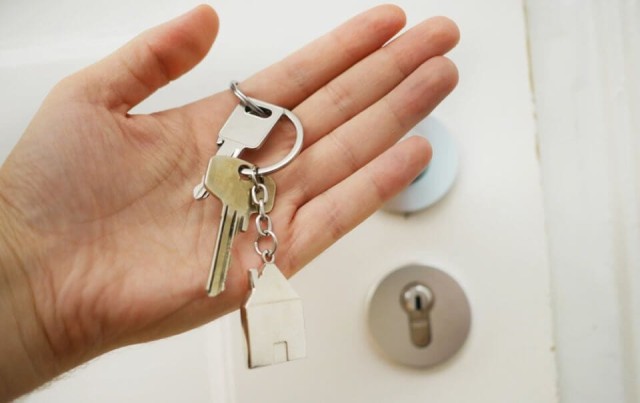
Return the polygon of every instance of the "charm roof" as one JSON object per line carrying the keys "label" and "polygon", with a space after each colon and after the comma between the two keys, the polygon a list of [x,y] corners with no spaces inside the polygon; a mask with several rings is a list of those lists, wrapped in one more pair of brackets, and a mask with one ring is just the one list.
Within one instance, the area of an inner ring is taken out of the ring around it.
{"label": "charm roof", "polygon": [[253,291],[246,305],[257,305],[290,300],[299,299],[298,294],[294,291],[289,282],[276,265],[271,263],[266,263],[261,275],[257,279],[253,278]]}

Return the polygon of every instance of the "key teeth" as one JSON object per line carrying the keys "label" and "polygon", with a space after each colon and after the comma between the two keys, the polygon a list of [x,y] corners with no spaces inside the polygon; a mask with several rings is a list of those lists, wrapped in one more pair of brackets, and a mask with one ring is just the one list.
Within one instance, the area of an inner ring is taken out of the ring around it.
{"label": "key teeth", "polygon": [[246,232],[248,229],[249,224],[249,220],[247,220],[246,221],[245,216],[243,216],[239,218],[240,223],[239,221],[239,228],[240,228],[242,232]]}

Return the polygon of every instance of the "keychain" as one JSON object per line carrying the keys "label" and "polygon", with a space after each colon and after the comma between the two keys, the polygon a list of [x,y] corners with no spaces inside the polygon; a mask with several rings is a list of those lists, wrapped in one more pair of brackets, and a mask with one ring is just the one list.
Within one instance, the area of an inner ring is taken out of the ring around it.
{"label": "keychain", "polygon": [[[299,119],[289,110],[248,97],[239,90],[237,82],[231,82],[231,88],[240,101],[220,131],[218,138],[218,151],[210,160],[202,181],[194,188],[193,195],[196,200],[202,200],[212,193],[222,203],[220,223],[206,289],[209,296],[215,297],[224,291],[227,272],[230,264],[232,244],[238,231],[247,231],[251,214],[257,213],[255,223],[258,234],[254,247],[263,260],[262,270],[250,269],[250,293],[242,308],[241,316],[249,353],[249,367],[252,368],[302,358],[306,355],[303,312],[301,300],[274,262],[278,244],[269,213],[274,205],[276,190],[275,182],[268,175],[288,165],[301,151],[303,140],[303,130]],[[245,148],[259,148],[282,116],[288,117],[296,129],[296,139],[290,152],[279,162],[261,169],[238,158]],[[262,239],[271,239],[272,248],[261,250],[259,244]]]}
{"label": "keychain", "polygon": [[[306,356],[306,347],[303,312],[301,300],[274,262],[278,243],[277,237],[273,231],[271,218],[266,211],[266,205],[273,195],[269,195],[268,188],[263,182],[263,177],[256,174],[257,168],[252,176],[253,187],[251,191],[252,203],[257,207],[258,213],[255,222],[258,235],[253,247],[263,260],[262,270],[250,269],[250,294],[240,311],[249,353],[249,367],[252,368],[302,358]],[[271,239],[272,248],[260,250],[261,239]]]}

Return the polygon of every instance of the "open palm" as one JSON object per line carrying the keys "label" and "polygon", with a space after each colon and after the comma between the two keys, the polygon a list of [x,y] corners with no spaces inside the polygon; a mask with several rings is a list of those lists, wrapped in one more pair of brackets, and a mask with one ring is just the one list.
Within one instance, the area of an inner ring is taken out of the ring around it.
{"label": "open palm", "polygon": [[[238,307],[248,290],[247,270],[261,263],[252,246],[254,230],[237,235],[225,292],[216,298],[207,298],[205,288],[219,217],[219,202],[212,197],[199,203],[192,198],[192,187],[199,181],[210,156],[216,152],[216,134],[238,101],[228,90],[179,108],[150,115],[128,115],[128,111],[156,90],[191,69],[205,56],[217,33],[217,16],[208,6],[202,6],[181,17],[144,33],[109,57],[68,78],[55,87],[0,172],[0,201],[17,216],[15,232],[25,241],[17,244],[34,296],[34,305],[53,350],[78,362],[122,345],[162,337],[195,327]],[[402,11],[392,6],[381,6],[364,13],[292,55],[240,84],[247,95],[294,110],[305,128],[304,151],[288,167],[273,176],[279,189],[272,217],[280,243],[276,262],[286,275],[293,274],[404,187],[422,170],[430,158],[430,146],[421,138],[395,143],[451,91],[457,82],[456,68],[443,55],[455,45],[459,34],[450,20],[433,17],[386,44],[405,24]],[[285,125],[262,150],[244,156],[259,165],[278,160],[292,143]]]}

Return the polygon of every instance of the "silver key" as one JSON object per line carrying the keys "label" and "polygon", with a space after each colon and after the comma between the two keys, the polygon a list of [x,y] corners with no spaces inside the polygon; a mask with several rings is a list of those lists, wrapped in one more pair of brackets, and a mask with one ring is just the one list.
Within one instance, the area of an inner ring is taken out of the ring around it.
{"label": "silver key", "polygon": [[[251,202],[251,190],[254,183],[241,175],[239,171],[242,167],[255,168],[252,164],[236,158],[215,155],[210,160],[204,182],[206,189],[222,202],[221,217],[209,277],[206,288],[209,296],[213,297],[221,293],[225,288],[225,282],[228,269],[230,263],[232,243],[238,230],[247,231],[249,216],[256,212],[256,208]],[[273,202],[275,194],[275,183],[270,177],[264,177],[264,184],[271,197],[264,206],[267,212],[273,208]]]}
{"label": "silver key", "polygon": [[[256,149],[261,147],[269,134],[284,113],[284,108],[261,101],[250,98],[250,101],[268,114],[266,117],[260,117],[250,112],[248,108],[241,104],[237,105],[221,129],[218,136],[218,149],[215,155],[234,157],[238,157],[245,148]],[[200,200],[206,198],[208,194],[203,177],[202,181],[193,189],[193,195],[196,200]]]}

